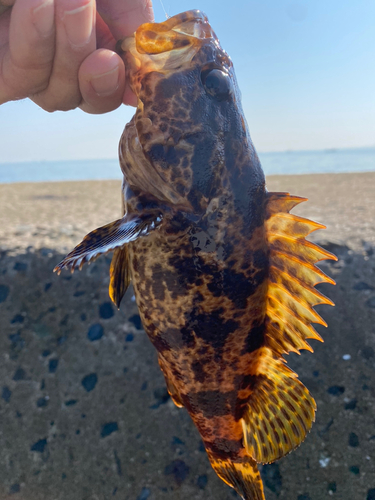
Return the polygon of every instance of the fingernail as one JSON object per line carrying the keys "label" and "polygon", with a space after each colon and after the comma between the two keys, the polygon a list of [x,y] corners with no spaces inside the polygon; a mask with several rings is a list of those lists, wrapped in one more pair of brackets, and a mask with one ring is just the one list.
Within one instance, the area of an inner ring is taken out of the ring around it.
{"label": "fingernail", "polygon": [[36,29],[40,35],[44,36],[48,36],[52,33],[54,22],[54,0],[46,0],[38,6],[32,10],[33,18],[33,22]]}
{"label": "fingernail", "polygon": [[93,88],[98,95],[102,97],[108,96],[112,94],[116,91],[119,86],[119,66],[116,66],[115,68],[107,72],[97,76],[92,77],[91,84]]}
{"label": "fingernail", "polygon": [[[94,11],[92,7],[92,2],[72,10],[64,12],[63,19],[67,36],[70,42],[74,47],[79,48],[87,44],[91,37],[93,29],[93,19]],[[91,12],[87,11],[91,10]]]}

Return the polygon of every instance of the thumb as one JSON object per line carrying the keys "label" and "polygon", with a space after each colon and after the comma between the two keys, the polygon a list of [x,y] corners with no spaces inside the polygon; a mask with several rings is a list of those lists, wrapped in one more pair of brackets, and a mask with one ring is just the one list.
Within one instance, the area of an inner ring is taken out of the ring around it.
{"label": "thumb", "polygon": [[152,4],[152,0],[97,0],[97,10],[109,28],[113,36],[117,40],[130,35],[142,24],[148,22],[152,22],[154,19]]}

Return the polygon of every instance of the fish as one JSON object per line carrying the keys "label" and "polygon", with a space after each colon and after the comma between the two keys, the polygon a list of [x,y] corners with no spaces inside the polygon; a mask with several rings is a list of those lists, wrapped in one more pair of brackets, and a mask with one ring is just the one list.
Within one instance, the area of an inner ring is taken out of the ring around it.
{"label": "fish", "polygon": [[122,173],[123,217],[89,233],[55,269],[59,274],[63,268],[74,270],[113,250],[110,272],[109,296],[118,307],[131,281],[145,331],[158,353],[158,361],[173,402],[188,411],[201,436],[210,462],[217,475],[245,500],[265,500],[259,466],[280,459],[301,444],[315,419],[316,404],[309,391],[287,365],[283,355],[303,349],[313,351],[306,339],[323,340],[311,324],[327,325],[313,306],[334,303],[314,288],[318,282],[335,283],[315,263],[325,259],[337,260],[333,254],[306,239],[310,233],[325,226],[290,213],[293,208],[307,199],[282,192],[269,192],[266,188],[264,173],[249,134],[231,59],[223,49],[205,14],[196,9],[172,17],[161,23],[145,23],[133,35],[119,42],[117,46],[126,64],[128,83],[139,100],[135,115],[126,126],[118,147]]}

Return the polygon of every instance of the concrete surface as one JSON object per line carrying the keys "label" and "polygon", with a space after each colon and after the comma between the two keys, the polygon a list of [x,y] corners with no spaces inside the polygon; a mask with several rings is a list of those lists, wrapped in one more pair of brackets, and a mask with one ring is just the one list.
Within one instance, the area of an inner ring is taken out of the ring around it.
{"label": "concrete surface", "polygon": [[[120,208],[119,182],[0,185],[0,357],[0,500],[151,500],[234,499],[236,494],[218,479],[210,467],[198,434],[185,410],[176,408],[168,397],[153,349],[141,327],[135,303],[129,289],[119,312],[111,304],[107,293],[110,256],[102,258],[80,272],[55,276],[51,269],[87,231],[118,216]],[[329,229],[313,237],[339,256],[338,263],[323,264],[322,268],[338,282],[336,287],[326,285],[320,288],[335,301],[337,307],[321,306],[319,311],[329,324],[328,329],[318,328],[326,343],[313,342],[315,353],[289,356],[288,362],[311,391],[318,404],[317,420],[306,440],[298,450],[276,463],[263,468],[267,500],[321,500],[328,498],[347,500],[375,500],[375,372],[375,283],[374,174],[329,175],[271,177],[268,184],[270,190],[286,190],[311,199],[294,212],[327,223]]]}

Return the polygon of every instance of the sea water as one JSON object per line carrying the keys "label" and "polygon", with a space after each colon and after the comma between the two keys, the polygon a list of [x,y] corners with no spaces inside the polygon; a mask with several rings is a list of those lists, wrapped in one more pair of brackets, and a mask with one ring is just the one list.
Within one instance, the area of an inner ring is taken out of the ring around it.
{"label": "sea water", "polygon": [[[266,175],[280,175],[326,173],[362,172],[375,171],[375,146],[366,148],[321,150],[317,151],[292,151],[259,153],[260,160]],[[36,162],[0,163],[0,183],[27,182],[58,181],[96,180],[113,179],[121,179],[122,175],[117,159],[98,159],[92,160],[46,161]]]}

